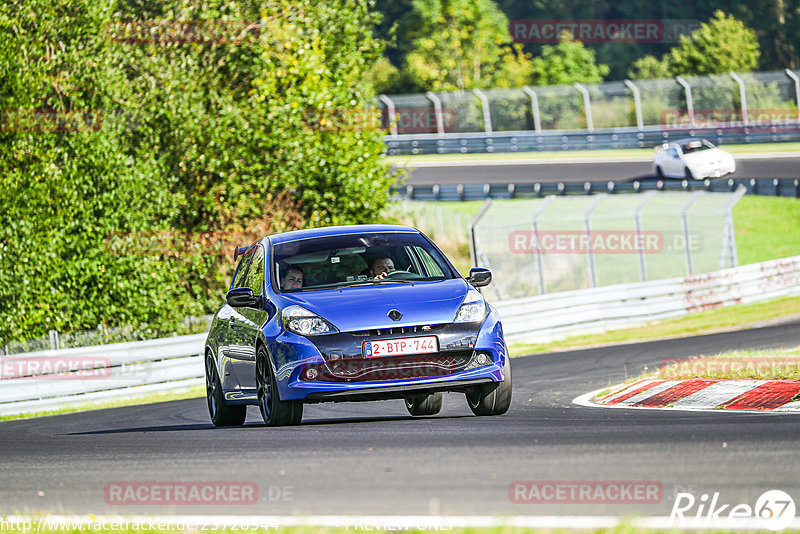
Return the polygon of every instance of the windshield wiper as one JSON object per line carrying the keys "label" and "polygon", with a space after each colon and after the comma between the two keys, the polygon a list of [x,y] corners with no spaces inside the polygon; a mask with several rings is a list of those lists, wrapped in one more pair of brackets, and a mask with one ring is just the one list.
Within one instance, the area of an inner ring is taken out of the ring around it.
{"label": "windshield wiper", "polygon": [[354,281],[345,283],[337,287],[354,287],[359,286],[378,285],[382,284],[403,283],[415,282],[417,280],[400,280],[385,279],[381,280],[374,280]]}

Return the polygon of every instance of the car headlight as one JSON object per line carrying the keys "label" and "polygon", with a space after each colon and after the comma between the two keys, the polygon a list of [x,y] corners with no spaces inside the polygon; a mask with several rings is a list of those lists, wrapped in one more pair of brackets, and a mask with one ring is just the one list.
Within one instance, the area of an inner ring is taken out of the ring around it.
{"label": "car headlight", "polygon": [[284,329],[304,336],[330,334],[338,332],[336,328],[328,322],[316,314],[298,305],[293,305],[284,309],[282,313],[282,322]]}
{"label": "car headlight", "polygon": [[467,323],[480,321],[486,316],[487,310],[486,302],[480,293],[475,290],[469,290],[455,316],[454,323]]}

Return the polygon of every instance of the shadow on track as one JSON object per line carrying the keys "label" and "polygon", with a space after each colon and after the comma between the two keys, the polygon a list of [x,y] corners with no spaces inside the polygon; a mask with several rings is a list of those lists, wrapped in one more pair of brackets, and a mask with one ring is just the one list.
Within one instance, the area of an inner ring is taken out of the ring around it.
{"label": "shadow on track", "polygon": [[[211,423],[205,424],[195,424],[150,426],[78,432],[74,432],[66,435],[93,435],[162,432],[201,430],[229,431],[246,429],[267,428],[263,422],[251,422],[242,426],[220,427],[214,427]],[[330,425],[353,424],[362,424],[382,422],[424,420],[454,420],[475,417],[471,415],[415,417],[407,415],[404,416],[384,416],[362,417],[331,419],[324,419],[305,421],[299,425],[285,428],[297,428]]]}

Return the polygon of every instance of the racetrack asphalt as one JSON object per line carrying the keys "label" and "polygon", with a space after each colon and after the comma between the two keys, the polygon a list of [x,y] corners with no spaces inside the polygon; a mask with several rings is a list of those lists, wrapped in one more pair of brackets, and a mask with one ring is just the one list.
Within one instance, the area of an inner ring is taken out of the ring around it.
{"label": "racetrack asphalt", "polygon": [[[800,418],[795,415],[691,412],[592,408],[572,404],[575,396],[615,384],[672,358],[744,348],[796,347],[800,342],[800,322],[718,334],[513,358],[514,397],[510,411],[501,417],[473,417],[461,394],[446,394],[443,411],[435,417],[411,419],[401,401],[307,406],[302,425],[288,428],[265,428],[255,408],[251,408],[245,428],[212,428],[203,398],[0,423],[0,512],[163,514],[372,514],[669,515],[677,492],[719,494],[719,502],[752,505],[765,490],[780,489],[800,499],[800,466],[797,461]],[[211,502],[200,506],[147,504],[109,504],[103,495],[106,484],[135,481],[231,481],[258,485],[258,503],[234,505]],[[516,481],[650,481],[662,485],[663,497],[657,504],[581,503],[547,505],[514,503],[509,497],[509,485]]]}
{"label": "racetrack asphalt", "polygon": [[[415,168],[413,160],[409,163],[409,175],[404,183],[411,185],[447,184],[502,183],[582,183],[588,181],[594,183],[605,183],[612,180],[619,182],[656,180],[652,167],[652,160],[632,159],[628,161],[604,161],[600,159],[591,161],[533,162],[520,163],[510,160],[506,162],[496,161],[483,165],[470,161],[468,165],[452,162],[436,162]],[[800,178],[800,159],[796,156],[784,156],[776,155],[775,157],[746,159],[741,157],[736,157],[737,171],[725,178]]]}

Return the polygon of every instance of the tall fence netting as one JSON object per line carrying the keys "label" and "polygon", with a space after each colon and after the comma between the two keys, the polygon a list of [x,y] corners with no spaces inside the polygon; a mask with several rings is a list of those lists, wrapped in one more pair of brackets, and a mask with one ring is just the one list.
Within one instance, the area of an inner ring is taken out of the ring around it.
{"label": "tall fence netting", "polygon": [[735,266],[737,262],[731,209],[744,192],[740,190],[734,193],[682,192],[651,192],[638,195],[597,195],[581,197],[553,196],[528,200],[490,201],[471,229],[471,248],[473,265],[491,269],[494,274],[493,283],[486,289],[492,297],[503,300],[585,288],[693,275]]}

